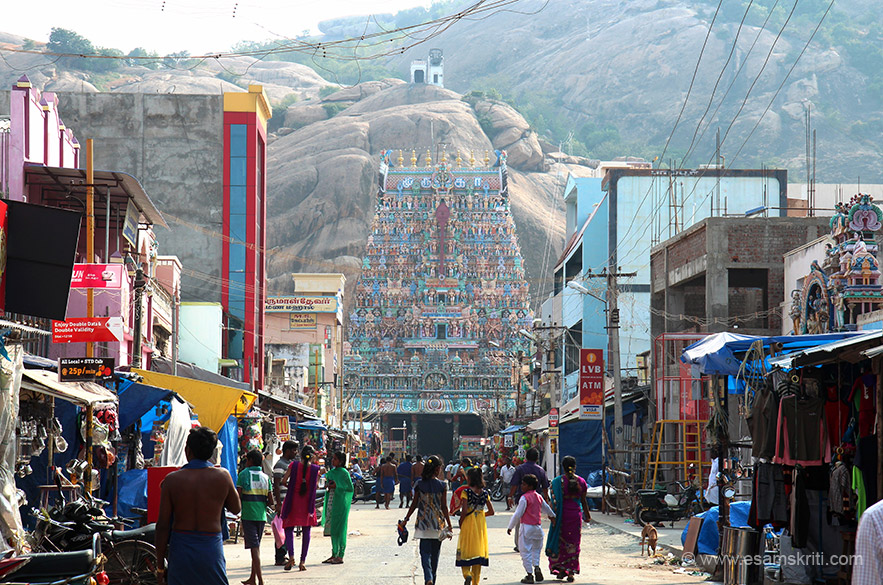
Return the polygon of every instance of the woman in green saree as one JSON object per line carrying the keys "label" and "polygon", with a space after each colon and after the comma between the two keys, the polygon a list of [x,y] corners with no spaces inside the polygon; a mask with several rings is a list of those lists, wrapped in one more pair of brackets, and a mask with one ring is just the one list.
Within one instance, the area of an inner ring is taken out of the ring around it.
{"label": "woman in green saree", "polygon": [[332,542],[332,556],[323,562],[329,564],[342,564],[345,551],[348,528],[348,518],[353,496],[353,485],[350,474],[345,468],[346,460],[345,454],[341,452],[335,452],[332,457],[332,467],[326,474],[326,493],[324,502],[323,519],[326,534],[330,535]]}

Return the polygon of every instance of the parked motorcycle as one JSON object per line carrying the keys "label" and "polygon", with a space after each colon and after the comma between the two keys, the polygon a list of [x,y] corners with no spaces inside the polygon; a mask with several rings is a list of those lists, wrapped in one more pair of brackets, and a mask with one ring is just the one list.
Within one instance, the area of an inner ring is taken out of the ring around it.
{"label": "parked motorcycle", "polygon": [[504,500],[508,494],[508,490],[505,490],[503,482],[501,478],[497,478],[491,485],[490,491],[490,496],[493,501],[499,502]]}
{"label": "parked motorcycle", "polygon": [[101,552],[101,542],[98,534],[94,534],[88,546],[84,550],[65,552],[36,553],[19,557],[13,557],[0,561],[0,583],[15,584],[52,584],[63,583],[67,585],[107,585],[111,582],[109,576],[100,568]]}
{"label": "parked motorcycle", "polygon": [[359,474],[353,474],[352,478],[354,486],[353,502],[364,501],[373,502],[375,499],[376,479],[372,477],[367,478]]}
{"label": "parked motorcycle", "polygon": [[643,526],[649,523],[668,522],[672,524],[676,521],[687,518],[707,510],[710,506],[704,499],[701,488],[693,481],[675,482],[669,485],[678,485],[681,489],[680,495],[676,496],[660,489],[643,489],[637,491],[637,499],[634,512],[634,519],[637,525]]}

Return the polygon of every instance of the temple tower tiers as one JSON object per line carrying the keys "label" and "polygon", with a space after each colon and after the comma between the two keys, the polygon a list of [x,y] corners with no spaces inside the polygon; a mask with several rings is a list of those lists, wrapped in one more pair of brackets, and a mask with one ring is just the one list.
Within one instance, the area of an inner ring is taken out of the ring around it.
{"label": "temple tower tiers", "polygon": [[514,407],[513,358],[521,350],[527,357],[528,341],[518,330],[531,328],[533,315],[528,305],[528,284],[509,203],[505,152],[484,152],[477,161],[474,154],[439,152],[434,162],[431,153],[385,151],[381,157],[376,209],[349,320],[349,338],[353,353],[346,358],[346,382],[364,412],[440,414],[475,414],[503,412]]}
{"label": "temple tower tiers", "polygon": [[883,286],[878,258],[878,245],[875,238],[876,234],[883,226],[883,214],[870,195],[858,193],[847,203],[838,203],[830,223],[832,242],[826,245],[826,254],[821,266],[818,261],[813,261],[810,273],[803,280],[803,287],[798,291],[793,291],[791,315],[795,322],[795,333],[825,333],[831,331],[855,330],[860,315],[880,309],[883,305]]}

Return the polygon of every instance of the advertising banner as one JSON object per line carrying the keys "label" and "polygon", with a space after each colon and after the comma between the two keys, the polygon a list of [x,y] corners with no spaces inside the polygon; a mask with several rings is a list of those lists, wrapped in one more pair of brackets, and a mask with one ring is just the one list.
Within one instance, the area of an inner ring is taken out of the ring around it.
{"label": "advertising banner", "polygon": [[70,318],[64,321],[52,321],[52,343],[103,342],[123,342],[123,324],[122,317],[100,317],[96,318]]}
{"label": "advertising banner", "polygon": [[268,297],[265,302],[265,312],[309,313],[336,313],[338,310],[338,300],[337,296],[302,296],[293,295],[291,296]]}
{"label": "advertising banner", "polygon": [[483,437],[479,436],[460,436],[460,457],[480,457],[482,453],[481,441]]}
{"label": "advertising banner", "polygon": [[603,349],[589,349],[581,348],[580,353],[579,380],[580,414],[579,418],[583,420],[602,420],[604,413],[604,376]]}
{"label": "advertising banner", "polygon": [[117,289],[121,288],[124,271],[124,266],[120,264],[79,264],[74,264],[71,280],[71,288],[96,288]]}
{"label": "advertising banner", "polygon": [[274,420],[275,424],[276,434],[280,441],[288,441],[290,438],[290,423],[288,415],[277,415]]}
{"label": "advertising banner", "polygon": [[113,378],[114,365],[115,363],[113,358],[59,358],[58,362],[58,378],[59,382],[83,381],[110,380]]}
{"label": "advertising banner", "polygon": [[558,426],[559,420],[559,412],[558,408],[551,408],[548,417],[548,424],[549,428],[554,428]]}

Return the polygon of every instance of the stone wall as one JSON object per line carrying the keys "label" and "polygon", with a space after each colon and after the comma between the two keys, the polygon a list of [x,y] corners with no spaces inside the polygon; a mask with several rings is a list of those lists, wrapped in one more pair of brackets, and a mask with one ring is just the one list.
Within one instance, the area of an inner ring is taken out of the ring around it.
{"label": "stone wall", "polygon": [[[139,180],[156,206],[164,214],[170,230],[155,226],[160,254],[178,256],[183,264],[182,302],[221,302],[220,290],[223,212],[222,206],[223,95],[138,94],[110,93],[75,93],[59,92],[59,112],[67,127],[71,128],[84,146],[87,138],[94,138],[94,163],[96,169],[126,172]],[[0,93],[0,115],[9,114],[9,91]]]}

